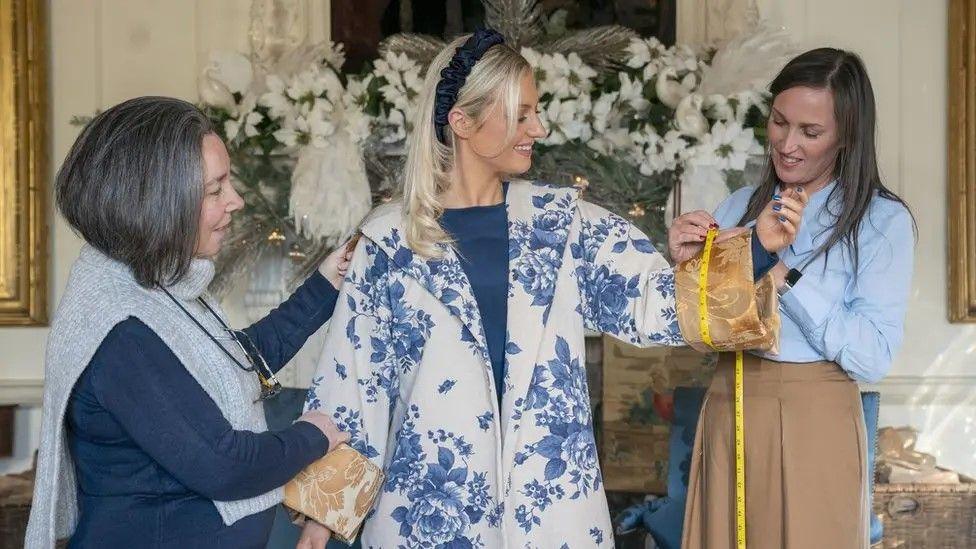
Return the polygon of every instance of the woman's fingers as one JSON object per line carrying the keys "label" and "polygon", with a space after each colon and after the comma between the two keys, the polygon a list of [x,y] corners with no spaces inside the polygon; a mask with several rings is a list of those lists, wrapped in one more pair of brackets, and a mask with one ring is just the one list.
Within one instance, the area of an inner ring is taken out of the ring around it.
{"label": "woman's fingers", "polygon": [[684,214],[675,220],[678,222],[706,230],[713,225],[717,225],[717,222],[711,214],[703,210],[697,210]]}
{"label": "woman's fingers", "polygon": [[678,244],[685,244],[692,243],[701,244],[705,239],[707,235],[707,230],[703,233],[693,232],[681,233],[676,236]]}
{"label": "woman's fingers", "polygon": [[780,205],[780,209],[785,210],[789,210],[797,212],[801,214],[805,207],[805,203],[795,198],[785,197],[778,201],[773,201],[777,204]]}

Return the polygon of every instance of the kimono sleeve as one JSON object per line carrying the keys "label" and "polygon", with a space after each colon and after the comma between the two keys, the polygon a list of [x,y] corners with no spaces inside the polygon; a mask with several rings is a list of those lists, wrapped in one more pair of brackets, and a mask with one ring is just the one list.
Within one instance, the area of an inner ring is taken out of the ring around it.
{"label": "kimono sleeve", "polygon": [[399,381],[391,347],[389,281],[388,258],[383,250],[364,238],[355,251],[326,334],[322,353],[306,399],[305,410],[320,409],[330,414],[339,429],[349,433],[351,446],[382,467],[384,462],[392,408],[398,397]]}
{"label": "kimono sleeve", "polygon": [[644,346],[678,346],[684,344],[678,324],[675,303],[674,274],[666,259],[655,249],[646,235],[627,221],[603,208],[584,201],[579,201],[580,230],[577,239],[571,243],[571,251],[575,264],[575,273],[581,294],[580,312],[587,328],[610,335],[633,345]]}

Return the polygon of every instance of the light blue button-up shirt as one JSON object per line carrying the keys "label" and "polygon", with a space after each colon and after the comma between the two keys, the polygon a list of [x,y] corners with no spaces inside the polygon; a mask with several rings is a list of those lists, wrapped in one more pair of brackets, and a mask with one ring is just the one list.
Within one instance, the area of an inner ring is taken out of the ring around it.
{"label": "light blue button-up shirt", "polygon": [[[834,245],[827,256],[822,255],[804,267],[805,263],[828,238],[836,220],[830,212],[840,212],[840,192],[829,198],[837,183],[833,182],[810,197],[796,241],[779,255],[788,267],[801,269],[803,275],[797,284],[780,298],[781,326],[779,354],[762,354],[767,358],[783,362],[800,363],[826,360],[836,362],[855,380],[873,383],[883,378],[903,340],[903,328],[912,275],[914,239],[912,219],[907,209],[897,202],[874,196],[858,232],[859,261],[857,277],[855,281],[853,259],[842,241]],[[737,190],[716,209],[714,216],[722,228],[735,227],[746,210],[753,187]]]}

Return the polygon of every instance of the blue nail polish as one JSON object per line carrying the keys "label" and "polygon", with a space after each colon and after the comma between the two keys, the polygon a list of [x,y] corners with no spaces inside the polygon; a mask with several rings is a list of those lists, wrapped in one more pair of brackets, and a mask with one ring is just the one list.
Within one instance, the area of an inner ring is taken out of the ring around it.
{"label": "blue nail polish", "polygon": [[779,211],[782,209],[782,205],[780,204],[776,204],[772,206],[772,210],[775,211]]}
{"label": "blue nail polish", "polygon": [[781,200],[781,195],[777,194],[774,194],[772,198],[772,199],[777,201]]}
{"label": "blue nail polish", "polygon": [[782,222],[786,222],[786,217],[784,216],[780,216],[779,219]]}

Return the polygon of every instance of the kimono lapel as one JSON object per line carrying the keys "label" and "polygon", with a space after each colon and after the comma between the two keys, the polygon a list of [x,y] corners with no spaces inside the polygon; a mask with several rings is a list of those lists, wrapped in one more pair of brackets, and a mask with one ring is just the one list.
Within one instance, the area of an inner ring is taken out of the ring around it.
{"label": "kimono lapel", "polygon": [[453,248],[444,245],[444,257],[437,259],[426,259],[415,253],[408,247],[402,231],[401,215],[397,212],[385,212],[363,225],[362,232],[385,251],[394,267],[415,279],[433,296],[437,298],[462,325],[460,336],[462,340],[469,343],[482,358],[486,366],[488,378],[493,379],[491,372],[491,363],[482,322],[470,283]]}
{"label": "kimono lapel", "polygon": [[544,186],[525,182],[510,184],[508,196],[509,228],[509,254],[508,337],[506,348],[506,389],[503,402],[502,427],[505,434],[503,463],[511,465],[518,420],[534,397],[531,390],[535,376],[544,375],[545,366],[536,366],[550,313],[575,209],[576,190]]}

